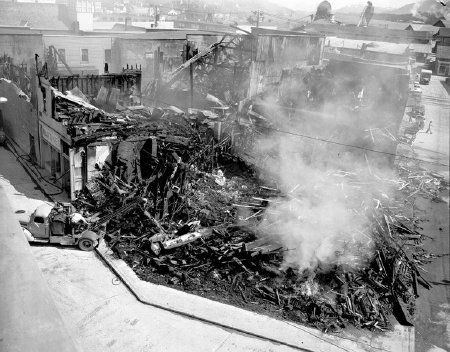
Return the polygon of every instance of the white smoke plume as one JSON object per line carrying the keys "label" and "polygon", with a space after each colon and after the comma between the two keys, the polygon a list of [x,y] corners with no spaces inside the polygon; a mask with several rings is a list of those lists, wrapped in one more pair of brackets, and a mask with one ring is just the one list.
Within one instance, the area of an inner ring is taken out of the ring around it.
{"label": "white smoke plume", "polygon": [[447,0],[442,1],[438,0],[422,0],[415,2],[411,10],[411,14],[416,17],[420,17],[422,15],[433,15],[437,18],[443,17],[450,20],[450,4]]}
{"label": "white smoke plume", "polygon": [[[372,258],[374,244],[371,238],[370,229],[371,224],[365,213],[365,209],[374,209],[374,193],[390,196],[390,189],[379,189],[379,184],[373,181],[378,177],[391,178],[392,171],[384,167],[385,163],[377,163],[376,157],[363,151],[331,144],[318,140],[313,140],[285,133],[273,132],[268,136],[260,137],[253,150],[253,154],[264,174],[268,178],[275,181],[283,195],[269,203],[258,229],[263,236],[268,236],[287,249],[284,256],[286,265],[296,267],[301,270],[340,264],[355,269]],[[276,126],[284,131],[312,136],[318,136],[324,139],[339,140],[352,144],[357,142],[351,139],[346,140],[346,133],[352,136],[355,115],[349,116],[342,113],[338,113],[335,106],[325,106],[321,109],[333,120],[314,122],[315,116],[305,116],[309,121],[287,117],[281,110],[276,115]],[[341,130],[335,126],[341,125]]]}
{"label": "white smoke plume", "polygon": [[[320,264],[344,264],[354,268],[371,257],[372,245],[367,228],[369,224],[364,214],[358,214],[353,210],[364,207],[364,202],[370,202],[370,199],[360,199],[362,193],[359,188],[355,189],[355,185],[348,184],[346,176],[336,171],[328,162],[320,152],[313,157],[321,158],[316,162],[305,161],[305,156],[294,151],[303,146],[295,137],[275,136],[268,139],[260,139],[260,152],[272,154],[266,160],[265,169],[272,178],[276,180],[280,189],[286,196],[271,202],[259,227],[260,232],[275,237],[287,250],[285,257],[286,264],[302,269],[313,268]],[[341,170],[348,169],[347,164],[355,163],[348,156],[342,155]],[[332,154],[328,158],[339,158],[339,156]],[[324,148],[318,144],[316,148]]]}
{"label": "white smoke plume", "polygon": [[422,2],[423,1],[419,1],[419,2],[414,3],[414,5],[412,9],[411,8],[411,13],[415,18],[418,14],[418,10]]}

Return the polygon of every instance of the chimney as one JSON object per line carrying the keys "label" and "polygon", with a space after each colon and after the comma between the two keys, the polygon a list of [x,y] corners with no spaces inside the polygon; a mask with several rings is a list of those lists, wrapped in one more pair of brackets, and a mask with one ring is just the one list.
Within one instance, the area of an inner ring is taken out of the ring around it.
{"label": "chimney", "polygon": [[78,21],[74,21],[72,24],[72,31],[76,34],[78,34],[80,30],[80,25]]}

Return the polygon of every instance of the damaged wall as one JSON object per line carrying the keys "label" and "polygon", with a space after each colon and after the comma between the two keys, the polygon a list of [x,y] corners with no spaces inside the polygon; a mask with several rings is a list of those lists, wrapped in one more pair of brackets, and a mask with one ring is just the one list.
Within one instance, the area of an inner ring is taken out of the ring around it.
{"label": "damaged wall", "polygon": [[279,83],[282,77],[283,71],[299,67],[310,65],[320,65],[322,60],[324,37],[316,35],[258,35],[255,45],[256,50],[255,57],[250,66],[250,84],[248,92],[248,98],[260,93],[270,85],[275,85]]}
{"label": "damaged wall", "polygon": [[30,30],[12,29],[0,29],[0,57],[5,55],[11,58],[16,65],[26,64],[29,69],[34,66],[34,55],[37,54],[41,57],[44,57],[44,47],[42,38],[42,34]]}
{"label": "damaged wall", "polygon": [[128,64],[133,65],[139,65],[142,70],[142,90],[154,79],[154,55],[159,47],[161,54],[161,64],[160,69],[161,73],[170,72],[182,63],[181,58],[181,54],[185,40],[184,38],[180,39],[152,40],[150,39],[128,38],[117,38],[114,42],[112,49],[113,54],[112,59],[111,72],[120,72],[124,66]]}
{"label": "damaged wall", "polygon": [[185,46],[187,41],[194,45],[196,49],[200,50],[217,41],[220,36],[212,34],[190,34],[180,31],[175,31],[171,33],[162,32],[159,34],[151,33],[128,36],[124,36],[115,39],[112,48],[112,59],[111,72],[120,72],[125,65],[139,65],[142,69],[142,90],[144,91],[148,84],[155,79],[155,52],[159,49],[160,53],[159,64],[159,71],[163,77],[173,71],[183,63]]}
{"label": "damaged wall", "polygon": [[4,79],[0,79],[0,96],[8,99],[7,103],[2,104],[1,108],[3,116],[3,125],[6,135],[11,139],[23,150],[25,154],[28,154],[37,160],[40,158],[38,140],[38,133],[37,112],[33,107],[28,96],[23,93],[15,84],[10,81]]}

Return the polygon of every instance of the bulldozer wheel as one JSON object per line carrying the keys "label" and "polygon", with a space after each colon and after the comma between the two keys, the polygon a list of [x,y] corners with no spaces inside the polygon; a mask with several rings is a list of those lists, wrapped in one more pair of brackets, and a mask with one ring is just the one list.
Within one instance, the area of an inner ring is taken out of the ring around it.
{"label": "bulldozer wheel", "polygon": [[94,248],[94,241],[88,238],[81,238],[78,243],[79,248],[84,251],[92,251]]}

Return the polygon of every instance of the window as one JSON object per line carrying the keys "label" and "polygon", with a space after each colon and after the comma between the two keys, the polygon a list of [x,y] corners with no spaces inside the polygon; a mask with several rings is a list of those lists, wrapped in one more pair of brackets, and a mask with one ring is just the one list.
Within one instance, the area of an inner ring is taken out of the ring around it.
{"label": "window", "polygon": [[33,135],[31,134],[29,134],[30,154],[29,152],[30,158],[34,161],[36,161],[36,156],[35,143],[35,139]]}
{"label": "window", "polygon": [[58,55],[59,53],[58,61],[60,62],[64,62],[66,61],[65,50],[66,49],[58,49]]}
{"label": "window", "polygon": [[37,223],[42,223],[43,225],[44,221],[44,218],[42,217],[35,216],[34,218],[34,222]]}
{"label": "window", "polygon": [[84,62],[89,62],[88,51],[88,49],[81,49],[81,61]]}
{"label": "window", "polygon": [[43,112],[46,112],[46,102],[47,104],[46,95],[46,89],[45,87],[41,87],[42,98],[43,106]]}
{"label": "window", "polygon": [[51,159],[51,172],[52,176],[56,176],[56,175],[61,173],[60,153],[55,149],[52,147],[50,147]]}
{"label": "window", "polygon": [[104,50],[105,58],[105,63],[111,63],[111,49],[106,49]]}
{"label": "window", "polygon": [[61,144],[62,154],[68,156],[69,156],[69,146],[65,141],[61,140]]}

